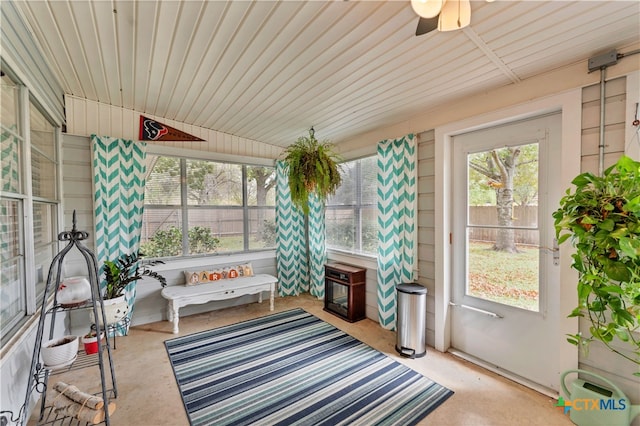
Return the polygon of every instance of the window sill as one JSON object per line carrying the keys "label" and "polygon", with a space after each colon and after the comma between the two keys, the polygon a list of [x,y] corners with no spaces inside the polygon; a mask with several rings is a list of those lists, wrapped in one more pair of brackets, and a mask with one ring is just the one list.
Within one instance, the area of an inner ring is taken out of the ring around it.
{"label": "window sill", "polygon": [[377,269],[377,258],[371,255],[359,254],[333,249],[328,249],[327,252],[329,261],[333,261],[343,263],[375,270]]}
{"label": "window sill", "polygon": [[170,260],[164,260],[164,264],[155,265],[151,269],[157,272],[181,269],[186,269],[202,267],[204,265],[211,266],[218,265],[239,264],[249,262],[255,260],[276,258],[275,249],[266,250],[251,252],[228,254],[220,254],[208,256],[203,256]]}

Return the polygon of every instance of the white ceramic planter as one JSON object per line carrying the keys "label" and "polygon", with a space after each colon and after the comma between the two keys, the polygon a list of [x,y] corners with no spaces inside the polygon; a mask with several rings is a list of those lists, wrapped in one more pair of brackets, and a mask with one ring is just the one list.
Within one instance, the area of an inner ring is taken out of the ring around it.
{"label": "white ceramic planter", "polygon": [[52,368],[66,366],[75,360],[78,352],[79,341],[78,336],[65,336],[60,338],[49,340],[42,343],[41,352],[41,357],[45,366]]}
{"label": "white ceramic planter", "polygon": [[[127,301],[125,300],[125,296],[121,296],[113,299],[108,299],[104,300],[104,306],[107,324],[113,324],[118,322],[124,318],[129,312],[129,307]],[[99,324],[104,325],[102,322],[102,318],[100,314],[100,308],[98,305]],[[90,311],[90,317],[93,322],[96,323],[96,319],[94,317],[93,311]]]}

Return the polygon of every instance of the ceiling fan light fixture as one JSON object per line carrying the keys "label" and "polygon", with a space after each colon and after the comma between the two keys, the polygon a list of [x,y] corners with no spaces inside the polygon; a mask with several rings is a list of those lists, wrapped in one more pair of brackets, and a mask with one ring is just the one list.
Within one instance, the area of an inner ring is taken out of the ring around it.
{"label": "ceiling fan light fixture", "polygon": [[443,6],[444,0],[411,0],[411,4],[414,11],[418,15],[423,18],[433,18],[439,14]]}
{"label": "ceiling fan light fixture", "polygon": [[461,29],[469,25],[471,20],[471,9],[470,0],[447,0],[443,6],[439,16],[438,27],[438,31],[449,31]]}

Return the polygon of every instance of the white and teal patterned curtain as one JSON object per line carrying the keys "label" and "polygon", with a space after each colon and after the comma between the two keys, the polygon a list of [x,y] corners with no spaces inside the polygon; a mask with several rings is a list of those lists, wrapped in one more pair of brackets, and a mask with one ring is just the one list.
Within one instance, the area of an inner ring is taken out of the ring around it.
{"label": "white and teal patterned curtain", "polygon": [[[114,260],[124,254],[131,254],[139,249],[144,201],[144,192],[146,168],[146,143],[91,135],[93,159],[96,256],[100,269],[100,277],[103,281],[103,266],[105,260]],[[135,300],[135,283],[131,283],[124,293],[130,307],[129,319],[132,313]],[[126,329],[117,330],[117,334],[126,334]],[[106,284],[102,281],[101,288]]]}
{"label": "white and teal patterned curtain", "polygon": [[377,150],[378,172],[378,223],[377,290],[378,318],[382,328],[393,330],[396,325],[396,285],[405,282],[412,282],[415,259],[416,183],[416,146],[414,134],[410,134],[399,139],[385,140],[378,143]]}
{"label": "white and teal patterned curtain", "polygon": [[[0,134],[0,154],[1,156],[2,190],[5,191],[16,193],[20,192],[19,161],[20,139],[14,135],[9,131],[2,131]],[[10,130],[14,131],[16,130],[16,126],[12,125]]]}
{"label": "white and teal patterned curtain", "polygon": [[[21,193],[20,180],[20,167],[19,165],[20,139],[12,133],[16,130],[16,125],[11,125],[11,131],[1,131],[0,136],[1,172],[2,182],[1,190],[13,193]],[[0,262],[3,268],[9,265],[14,255],[11,249],[14,240],[10,233],[10,224],[15,220],[11,217],[18,212],[11,208],[13,203],[3,200],[0,204]],[[4,269],[0,275],[0,284],[4,290],[13,286],[10,272]],[[5,310],[11,312],[17,312],[12,309],[3,307],[3,315]]]}
{"label": "white and teal patterned curtain", "polygon": [[327,260],[326,247],[325,216],[325,206],[315,194],[310,194],[309,199],[308,232],[308,242],[310,270],[310,294],[319,298],[324,298],[325,282],[324,266]]}
{"label": "white and teal patterned curtain", "polygon": [[276,242],[277,268],[279,284],[279,292],[280,296],[298,295],[309,290],[309,271],[307,261],[305,230],[305,218],[303,212],[292,203],[288,180],[288,168],[286,163],[282,161],[277,161],[276,166],[277,185],[276,198]]}
{"label": "white and teal patterned curtain", "polygon": [[277,265],[279,284],[279,292],[280,296],[297,295],[303,292],[307,292],[319,298],[324,298],[324,265],[327,259],[326,251],[324,214],[325,206],[314,194],[309,197],[309,215],[305,218],[304,213],[293,204],[291,200],[288,178],[288,168],[286,162],[278,161],[276,165],[277,181],[276,217],[277,231]]}

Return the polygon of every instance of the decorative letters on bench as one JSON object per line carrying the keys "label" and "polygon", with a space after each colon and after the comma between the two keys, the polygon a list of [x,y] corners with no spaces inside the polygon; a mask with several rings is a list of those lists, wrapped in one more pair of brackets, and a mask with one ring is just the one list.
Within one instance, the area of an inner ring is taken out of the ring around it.
{"label": "decorative letters on bench", "polygon": [[[216,300],[224,300],[250,294],[258,294],[259,298],[258,303],[262,303],[262,292],[267,290],[270,294],[270,310],[274,311],[275,286],[278,281],[276,277],[266,274],[259,274],[250,276],[243,276],[235,278],[219,279],[201,284],[193,285],[180,285],[165,287],[160,294],[167,300],[167,314],[168,320],[173,322],[173,333],[178,333],[179,313],[179,308],[192,304],[201,304]],[[197,272],[199,275],[203,272]],[[185,274],[186,277],[192,277]]]}
{"label": "decorative letters on bench", "polygon": [[184,271],[185,279],[185,285],[197,285],[223,279],[231,279],[241,277],[246,277],[253,276],[253,269],[251,263],[243,264],[225,267],[213,270],[193,271]]}

